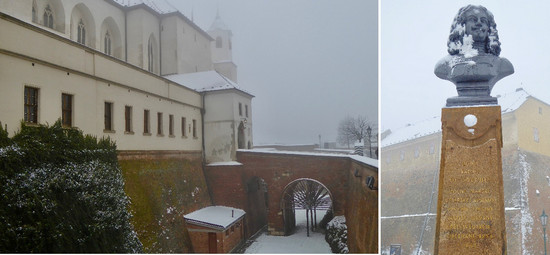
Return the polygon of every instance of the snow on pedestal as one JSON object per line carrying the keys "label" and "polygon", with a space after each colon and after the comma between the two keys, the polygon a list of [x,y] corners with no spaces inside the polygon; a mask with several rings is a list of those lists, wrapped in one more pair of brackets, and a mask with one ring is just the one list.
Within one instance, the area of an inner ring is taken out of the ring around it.
{"label": "snow on pedestal", "polygon": [[245,215],[245,211],[243,210],[230,207],[222,206],[209,206],[188,214],[184,216],[187,221],[194,224],[210,227],[225,229],[230,225]]}

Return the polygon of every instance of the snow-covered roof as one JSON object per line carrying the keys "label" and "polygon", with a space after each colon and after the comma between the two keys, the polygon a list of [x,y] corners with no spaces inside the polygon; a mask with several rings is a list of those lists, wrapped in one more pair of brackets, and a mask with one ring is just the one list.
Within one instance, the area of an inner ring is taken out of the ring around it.
{"label": "snow-covered roof", "polygon": [[221,74],[215,71],[206,71],[204,72],[199,72],[183,74],[177,74],[164,76],[164,77],[177,83],[196,90],[196,91],[201,92],[216,91],[220,90],[235,89],[247,94],[253,97],[253,95],[246,91],[240,88],[237,84]]}
{"label": "snow-covered roof", "polygon": [[[414,124],[409,124],[406,126],[396,130],[391,130],[391,133],[382,140],[382,147],[388,146],[411,140],[429,135],[441,132],[441,116],[436,116],[431,118],[424,120]],[[518,109],[531,95],[521,88],[517,88],[514,92],[504,94],[501,96],[497,95],[498,103],[501,107],[501,113],[507,113],[512,112]]]}
{"label": "snow-covered roof", "polygon": [[143,4],[147,5],[149,7],[155,11],[160,14],[164,14],[168,13],[177,12],[178,10],[165,0],[113,0],[121,5],[130,7],[133,6]]}
{"label": "snow-covered roof", "polygon": [[193,212],[186,215],[183,217],[189,222],[198,225],[224,230],[232,224],[237,221],[245,215],[245,211],[243,210],[230,207],[222,206],[209,206]]}
{"label": "snow-covered roof", "polygon": [[330,153],[307,152],[295,151],[280,151],[275,149],[269,148],[262,148],[258,149],[240,149],[237,151],[250,152],[258,153],[275,154],[294,155],[307,156],[311,156],[334,157],[344,157],[351,158],[359,162],[378,168],[378,160],[363,156],[355,155],[334,154]]}

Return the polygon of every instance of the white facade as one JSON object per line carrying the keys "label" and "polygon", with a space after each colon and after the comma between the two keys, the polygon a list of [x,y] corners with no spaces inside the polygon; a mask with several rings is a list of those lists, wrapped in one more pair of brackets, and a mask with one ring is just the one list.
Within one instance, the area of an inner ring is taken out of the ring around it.
{"label": "white facade", "polygon": [[[236,149],[252,147],[251,99],[252,95],[239,89],[236,85],[214,71],[215,65],[213,61],[229,57],[231,79],[236,79],[236,67],[231,59],[231,48],[225,48],[223,54],[213,52],[212,44],[214,39],[182,14],[162,0],[114,0],[94,1],[72,0],[0,0],[0,121],[12,134],[18,130],[22,120],[28,125],[53,123],[59,119],[68,127],[81,129],[85,133],[100,137],[108,136],[116,141],[119,150],[176,150],[199,151],[205,146],[205,156],[213,162],[234,160]],[[213,85],[205,81],[191,89],[189,84],[168,80],[159,75],[175,75],[209,71],[215,73],[233,87],[227,89],[209,92],[199,89]],[[224,32],[230,41],[231,31],[225,28]],[[210,133],[203,140],[203,131]]]}
{"label": "white facade", "polygon": [[187,85],[198,90],[203,94],[205,107],[204,120],[204,146],[206,163],[236,161],[236,151],[239,149],[249,149],[253,147],[252,126],[252,108],[251,106],[253,95],[239,88],[237,84],[233,82],[228,78],[215,71],[194,73],[167,76],[167,78],[175,82]]}

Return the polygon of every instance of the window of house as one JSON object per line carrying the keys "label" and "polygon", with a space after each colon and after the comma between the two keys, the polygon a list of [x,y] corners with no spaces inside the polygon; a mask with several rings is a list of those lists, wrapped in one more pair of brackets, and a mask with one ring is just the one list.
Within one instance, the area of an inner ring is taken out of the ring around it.
{"label": "window of house", "polygon": [[248,112],[248,105],[245,105],[245,116],[248,118],[249,117]]}
{"label": "window of house", "polygon": [[181,119],[181,132],[183,137],[186,137],[186,119],[187,118],[183,117]]}
{"label": "window of house", "polygon": [[109,31],[107,31],[105,35],[104,42],[104,53],[108,55],[111,55],[111,39]]}
{"label": "window of house", "polygon": [[193,137],[196,138],[197,138],[196,127],[196,121],[194,118],[192,121],[192,127]]}
{"label": "window of house", "polygon": [[153,46],[153,42],[151,38],[149,39],[148,48],[148,71],[153,72],[154,68],[153,69],[154,62],[153,58],[154,58]]}
{"label": "window of house", "polygon": [[239,116],[242,116],[242,103],[239,103],[239,110],[238,108],[239,112]]}
{"label": "window of house", "polygon": [[171,113],[169,116],[169,136],[174,136],[174,117]]}
{"label": "window of house", "polygon": [[533,127],[533,131],[534,141],[538,143],[539,141],[539,133],[538,128],[534,127]]}
{"label": "window of house", "polygon": [[38,88],[29,87],[25,87],[24,90],[24,121],[27,123],[32,123],[37,124],[38,122]]}
{"label": "window of house", "polygon": [[403,151],[401,151],[400,154],[400,160],[403,161],[404,160],[404,156],[405,152]]}
{"label": "window of house", "polygon": [[73,95],[62,93],[62,126],[67,127],[72,127],[72,119],[73,99]]}
{"label": "window of house", "polygon": [[217,38],[216,36],[216,48],[222,48],[222,39],[219,35]]}
{"label": "window of house", "polygon": [[125,106],[125,132],[128,133],[133,133],[132,130],[133,130],[132,125],[132,118],[133,120],[132,114],[132,110],[133,110],[132,106]]}
{"label": "window of house", "polygon": [[86,30],[85,25],[82,19],[81,18],[78,24],[77,31],[77,42],[81,44],[85,44],[86,40]]}
{"label": "window of house", "polygon": [[434,154],[435,152],[435,144],[432,143],[430,146],[429,154],[430,152],[430,154]]}
{"label": "window of house", "polygon": [[539,107],[539,114],[542,114],[542,109],[543,108]]}
{"label": "window of house", "polygon": [[162,119],[163,118],[162,113],[158,112],[157,115],[157,135],[161,135],[163,134],[163,130]]}
{"label": "window of house", "polygon": [[49,5],[47,5],[44,12],[43,18],[44,26],[48,27],[53,29],[53,13]]}
{"label": "window of house", "polygon": [[419,147],[417,147],[415,148],[414,157],[417,158],[419,157],[420,150]]}
{"label": "window of house", "polygon": [[144,110],[144,134],[150,134],[150,111],[148,110]]}
{"label": "window of house", "polygon": [[112,131],[113,129],[112,123],[112,119],[113,103],[109,102],[105,102],[104,105],[104,130],[107,131]]}

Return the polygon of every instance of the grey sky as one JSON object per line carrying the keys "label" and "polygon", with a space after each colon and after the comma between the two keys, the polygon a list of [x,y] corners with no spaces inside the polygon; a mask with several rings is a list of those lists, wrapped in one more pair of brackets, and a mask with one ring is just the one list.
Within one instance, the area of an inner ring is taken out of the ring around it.
{"label": "grey sky", "polygon": [[[422,1],[384,0],[381,4],[381,114],[382,129],[394,129],[435,116],[439,116],[447,98],[456,95],[455,86],[450,82],[437,78],[433,73],[434,65],[447,54],[446,45],[450,27],[454,17],[460,8],[471,3],[471,1],[446,1],[426,0]],[[502,49],[500,56],[509,59],[514,66],[515,73],[503,79],[496,84],[492,92],[493,96],[515,91],[516,88],[522,87],[530,94],[546,102],[550,102],[550,52],[547,47],[550,35],[547,31],[550,18],[546,11],[550,9],[550,1],[494,1],[477,1],[473,4],[486,6],[493,14],[496,22]]]}
{"label": "grey sky", "polygon": [[205,0],[168,0],[190,19],[192,9],[194,22],[207,31],[215,18],[217,7],[223,20],[233,32],[233,59],[238,67],[238,82],[240,86],[255,95],[252,108],[254,136],[254,144],[275,143],[317,143],[319,134],[324,142],[336,140],[338,122],[347,115],[354,116],[360,115],[367,116],[374,124],[378,123],[378,71],[377,67],[378,53],[378,6],[375,0],[346,0],[342,1],[324,0],[280,0],[276,1],[260,0],[235,0],[227,1]]}

